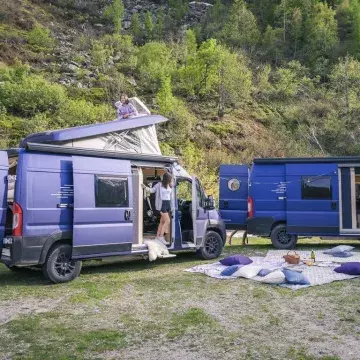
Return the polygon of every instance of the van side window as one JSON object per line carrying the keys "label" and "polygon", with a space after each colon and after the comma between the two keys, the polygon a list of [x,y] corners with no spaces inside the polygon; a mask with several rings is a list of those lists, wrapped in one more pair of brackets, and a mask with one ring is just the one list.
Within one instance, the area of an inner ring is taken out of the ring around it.
{"label": "van side window", "polygon": [[109,208],[114,207],[129,207],[128,190],[128,182],[127,178],[121,178],[101,176],[95,176],[95,197],[96,207],[105,207]]}
{"label": "van side window", "polygon": [[327,200],[331,200],[332,198],[331,177],[312,177],[308,176],[306,177],[302,177],[302,190],[301,194],[303,199],[310,199]]}

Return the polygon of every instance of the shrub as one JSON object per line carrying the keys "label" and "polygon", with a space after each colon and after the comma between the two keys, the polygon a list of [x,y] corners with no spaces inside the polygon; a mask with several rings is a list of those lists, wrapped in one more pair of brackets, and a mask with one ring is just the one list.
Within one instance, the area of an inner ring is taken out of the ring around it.
{"label": "shrub", "polygon": [[[37,75],[30,75],[17,82],[7,81],[0,85],[0,98],[3,105],[7,110],[16,115],[24,116],[26,117],[33,116],[38,112],[46,112],[53,113],[63,104],[67,97],[66,92],[62,86],[57,84],[53,84],[49,82],[41,76]],[[22,74],[21,77],[25,75]]]}
{"label": "shrub", "polygon": [[69,100],[63,104],[64,105],[60,108],[55,117],[55,121],[54,125],[57,127],[65,127],[78,126],[102,122],[113,120],[116,117],[115,110],[108,105],[104,104],[100,105],[95,105],[85,100],[82,99],[78,100]]}
{"label": "shrub", "polygon": [[50,30],[39,26],[35,26],[29,33],[27,39],[29,44],[37,51],[44,51],[53,49],[55,45],[55,41],[53,37],[51,37]]}

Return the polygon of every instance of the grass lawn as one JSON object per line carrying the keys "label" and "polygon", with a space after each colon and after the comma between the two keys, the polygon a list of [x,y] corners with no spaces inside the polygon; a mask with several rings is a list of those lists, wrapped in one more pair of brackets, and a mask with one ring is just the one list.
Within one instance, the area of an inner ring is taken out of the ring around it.
{"label": "grass lawn", "polygon": [[[182,271],[203,262],[193,254],[179,254],[177,258],[149,263],[145,260],[123,260],[85,263],[80,277],[71,283],[60,285],[50,285],[44,280],[39,270],[24,270],[15,274],[0,264],[0,359],[148,359],[152,360],[193,359],[299,359],[360,359],[360,278],[296,291],[262,284],[245,279],[227,280],[216,280],[200,274],[191,274]],[[240,240],[234,239],[233,245],[225,247],[223,255],[239,253],[251,255],[263,255],[272,248],[267,240],[249,238],[249,245],[241,246]],[[302,240],[298,248],[322,249],[334,243]]]}

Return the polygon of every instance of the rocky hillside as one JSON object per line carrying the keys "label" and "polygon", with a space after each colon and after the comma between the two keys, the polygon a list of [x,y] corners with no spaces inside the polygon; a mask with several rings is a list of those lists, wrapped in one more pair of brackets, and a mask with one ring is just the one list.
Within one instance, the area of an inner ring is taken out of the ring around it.
{"label": "rocky hillside", "polygon": [[216,191],[216,173],[219,164],[225,162],[250,162],[253,157],[343,154],[358,153],[360,70],[360,8],[358,0],[335,1],[287,2],[279,0],[217,0],[208,2],[177,0],[123,0],[15,0],[0,3],[0,121],[3,147],[15,145],[26,133],[52,128],[78,125],[109,120],[115,116],[113,104],[123,91],[141,97],[152,110],[168,117],[171,121],[159,130],[163,153],[174,153],[180,156],[191,171],[197,172],[211,192]]}

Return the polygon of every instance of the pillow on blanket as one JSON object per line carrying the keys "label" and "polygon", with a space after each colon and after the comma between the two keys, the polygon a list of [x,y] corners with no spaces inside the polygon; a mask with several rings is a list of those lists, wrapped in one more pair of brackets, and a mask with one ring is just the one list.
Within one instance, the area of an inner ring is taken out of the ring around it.
{"label": "pillow on blanket", "polygon": [[219,274],[222,276],[231,276],[244,265],[233,265],[228,267]]}
{"label": "pillow on blanket", "polygon": [[155,240],[148,240],[143,243],[146,244],[148,248],[149,252],[148,250],[149,261],[151,262],[156,260],[158,256],[163,255],[169,255],[169,252],[167,248],[161,241]]}
{"label": "pillow on blanket", "polygon": [[258,275],[262,277],[263,277],[271,273],[273,271],[269,269],[262,269],[259,273]]}
{"label": "pillow on blanket", "polygon": [[338,273],[342,273],[350,275],[360,275],[360,262],[350,262],[343,264],[339,267],[335,268],[334,271]]}
{"label": "pillow on blanket", "polygon": [[242,255],[238,254],[240,255],[233,255],[228,257],[221,260],[220,261],[221,264],[226,266],[239,265],[247,265],[252,263],[253,261],[249,258],[246,256]]}
{"label": "pillow on blanket", "polygon": [[346,252],[353,251],[351,250],[356,249],[352,246],[346,245],[340,245],[326,251],[324,251],[324,254],[332,255],[333,253]]}
{"label": "pillow on blanket", "polygon": [[280,270],[277,270],[270,273],[261,279],[261,282],[271,284],[281,284],[285,282],[285,277],[284,273]]}
{"label": "pillow on blanket", "polygon": [[254,277],[260,272],[261,268],[261,266],[250,265],[246,265],[244,266],[243,266],[232,275],[232,276],[239,277],[250,278]]}
{"label": "pillow on blanket", "polygon": [[310,285],[310,283],[306,276],[301,273],[300,272],[286,269],[283,269],[282,271],[285,277],[286,281],[287,282],[294,285]]}

